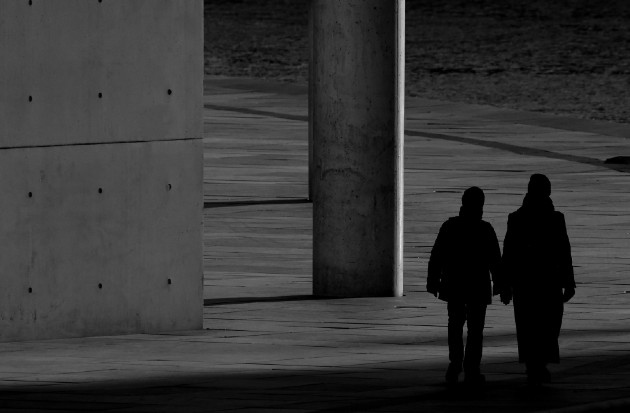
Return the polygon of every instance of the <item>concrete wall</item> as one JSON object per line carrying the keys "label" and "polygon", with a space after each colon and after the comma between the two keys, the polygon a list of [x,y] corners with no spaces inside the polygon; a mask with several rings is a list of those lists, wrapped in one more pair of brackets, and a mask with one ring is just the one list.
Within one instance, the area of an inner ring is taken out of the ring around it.
{"label": "concrete wall", "polygon": [[202,204],[202,168],[201,123],[203,68],[203,2],[199,0],[4,0],[0,1],[0,211],[0,341],[201,328],[202,319],[201,216]]}

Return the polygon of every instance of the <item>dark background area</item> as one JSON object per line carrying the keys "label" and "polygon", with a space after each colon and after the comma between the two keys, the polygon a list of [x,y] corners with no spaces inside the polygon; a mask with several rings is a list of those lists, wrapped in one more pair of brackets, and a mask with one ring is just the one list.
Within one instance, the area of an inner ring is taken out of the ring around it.
{"label": "dark background area", "polygon": [[[630,123],[630,2],[623,0],[608,1],[580,0],[406,0],[406,85],[407,95],[566,115],[576,117]],[[308,70],[308,0],[205,0],[205,61],[207,74],[264,78],[292,82],[306,82]]]}

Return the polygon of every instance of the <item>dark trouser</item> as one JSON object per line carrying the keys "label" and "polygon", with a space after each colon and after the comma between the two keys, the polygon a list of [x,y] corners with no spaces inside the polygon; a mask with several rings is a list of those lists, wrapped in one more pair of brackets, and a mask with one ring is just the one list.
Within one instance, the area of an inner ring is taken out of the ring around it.
{"label": "dark trouser", "polygon": [[545,293],[539,292],[522,291],[515,288],[514,295],[514,309],[519,355],[519,361],[533,366],[537,365],[543,366],[549,363],[559,363],[559,349],[558,340],[561,328],[564,308],[561,289]]}
{"label": "dark trouser", "polygon": [[[463,365],[464,371],[472,373],[478,372],[482,356],[483,344],[483,334],[487,304],[467,304],[459,302],[448,302],[448,333],[449,355],[450,362],[457,365]],[[467,337],[465,351],[463,341],[463,327],[467,321]]]}

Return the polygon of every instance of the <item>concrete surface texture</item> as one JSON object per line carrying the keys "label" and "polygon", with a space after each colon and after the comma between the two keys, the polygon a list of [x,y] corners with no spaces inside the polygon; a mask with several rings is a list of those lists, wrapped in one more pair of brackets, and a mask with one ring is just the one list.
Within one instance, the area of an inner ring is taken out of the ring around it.
{"label": "concrete surface texture", "polygon": [[402,294],[402,177],[404,66],[404,1],[377,0],[359,1],[314,1],[311,7],[312,13],[312,127],[313,151],[312,190],[314,230],[313,237],[313,290],[316,295],[343,297],[376,296],[397,296]]}
{"label": "concrete surface texture", "polygon": [[[602,162],[613,154],[630,153],[628,126],[597,122],[578,123],[571,119],[423,99],[406,100],[405,296],[401,297],[318,299],[312,298],[312,205],[307,202],[307,88],[253,80],[207,79],[204,116],[204,303],[204,330],[0,344],[0,408],[3,412],[46,411],[177,412],[491,412],[627,412],[630,407],[629,259],[628,174]],[[555,206],[565,213],[578,283],[577,294],[567,306],[560,340],[561,364],[550,366],[554,381],[540,389],[527,388],[523,365],[518,364],[512,306],[495,303],[488,308],[482,368],[488,379],[484,390],[461,386],[448,390],[443,381],[448,362],[446,305],[424,291],[428,254],[442,221],[458,211],[462,190],[475,183],[486,191],[485,218],[493,224],[501,241],[505,235],[507,214],[520,205],[531,172],[541,172],[550,176]]]}
{"label": "concrete surface texture", "polygon": [[202,175],[201,136],[202,34],[202,1],[139,0],[134,2],[65,0],[53,1],[25,1],[9,0],[0,2],[0,82],[3,92],[0,101],[0,200],[1,279],[3,286],[0,299],[0,340],[16,340],[185,329],[201,327],[201,191]]}

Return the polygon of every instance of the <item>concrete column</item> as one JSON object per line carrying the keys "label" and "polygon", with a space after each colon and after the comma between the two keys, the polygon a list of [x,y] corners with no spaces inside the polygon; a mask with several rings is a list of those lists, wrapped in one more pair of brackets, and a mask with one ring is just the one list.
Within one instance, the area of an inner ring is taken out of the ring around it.
{"label": "concrete column", "polygon": [[314,171],[313,158],[313,103],[314,94],[313,90],[314,82],[313,70],[314,62],[314,38],[313,27],[314,1],[309,2],[308,29],[308,50],[309,54],[308,83],[308,115],[309,119],[308,130],[308,200],[313,201],[313,175]]}
{"label": "concrete column", "polygon": [[313,162],[312,178],[313,218],[313,286],[315,295],[345,297],[402,295],[403,171],[404,85],[404,0],[312,0],[312,83],[311,110]]}

